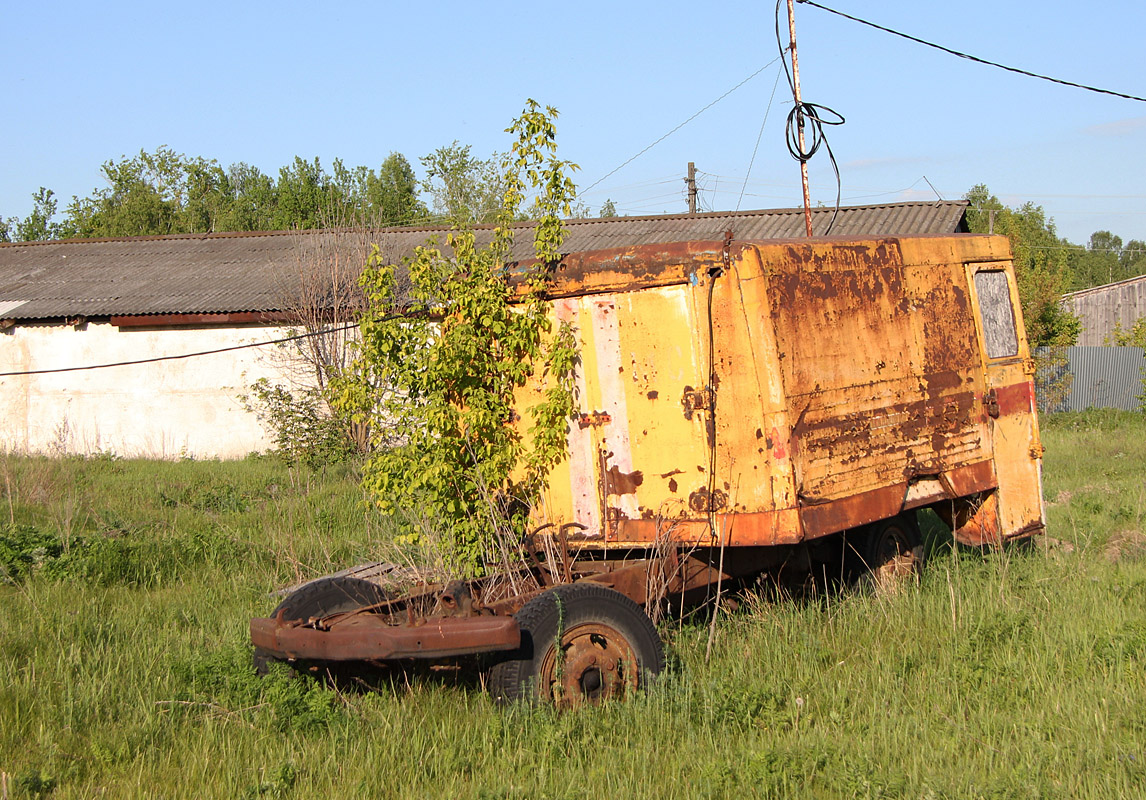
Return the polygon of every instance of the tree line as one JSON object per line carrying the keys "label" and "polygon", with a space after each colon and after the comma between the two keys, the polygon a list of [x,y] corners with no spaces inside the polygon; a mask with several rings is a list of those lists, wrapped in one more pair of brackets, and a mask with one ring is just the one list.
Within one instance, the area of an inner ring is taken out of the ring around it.
{"label": "tree line", "polygon": [[[466,225],[492,222],[500,206],[505,184],[504,160],[498,153],[485,160],[473,155],[470,146],[453,142],[420,159],[427,177],[419,182],[407,157],[393,151],[377,169],[363,166],[349,167],[336,158],[328,171],[317,157],[309,161],[298,156],[272,176],[243,161],[225,168],[213,159],[186,156],[166,147],[103,163],[100,171],[106,185],[83,197],[74,197],[61,212],[55,192],[42,186],[33,196],[32,210],[26,217],[0,217],[0,241],[25,241],[239,231],[280,230],[365,226],[372,227],[450,223]],[[615,215],[611,201],[601,209],[601,216]],[[589,209],[583,205],[573,209],[576,215],[591,216]]]}

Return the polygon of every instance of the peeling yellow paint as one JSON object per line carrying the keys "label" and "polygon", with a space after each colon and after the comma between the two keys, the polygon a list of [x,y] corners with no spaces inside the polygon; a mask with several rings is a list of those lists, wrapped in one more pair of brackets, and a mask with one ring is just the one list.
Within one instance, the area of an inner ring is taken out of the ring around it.
{"label": "peeling yellow paint", "polygon": [[[554,318],[574,324],[582,351],[577,381],[581,417],[570,425],[568,459],[556,469],[536,515],[539,522],[584,524],[586,546],[646,546],[662,535],[679,542],[711,543],[709,516],[720,519],[732,545],[791,543],[855,527],[922,504],[947,507],[961,538],[989,542],[1040,530],[1044,524],[1039,478],[1040,452],[1029,355],[1006,238],[957,235],[852,240],[830,239],[655,245],[580,255],[557,269],[551,284]],[[985,341],[1003,335],[1006,357],[990,357]],[[539,386],[521,392],[521,407],[535,404]],[[1014,353],[1004,327],[1011,320]]]}

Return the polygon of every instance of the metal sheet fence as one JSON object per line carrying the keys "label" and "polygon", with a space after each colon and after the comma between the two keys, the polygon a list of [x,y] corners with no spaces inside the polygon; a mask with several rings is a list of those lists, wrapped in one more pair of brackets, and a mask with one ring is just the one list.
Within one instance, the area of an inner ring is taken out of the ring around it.
{"label": "metal sheet fence", "polygon": [[1036,386],[1041,411],[1079,411],[1091,408],[1112,408],[1128,410],[1137,410],[1142,407],[1146,374],[1146,349],[1135,347],[1076,346],[1054,351],[1048,348],[1036,348],[1037,365]]}

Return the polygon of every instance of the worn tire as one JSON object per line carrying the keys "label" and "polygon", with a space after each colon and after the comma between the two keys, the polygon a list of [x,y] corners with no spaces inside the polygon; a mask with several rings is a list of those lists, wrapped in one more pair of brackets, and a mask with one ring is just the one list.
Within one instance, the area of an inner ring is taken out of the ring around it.
{"label": "worn tire", "polygon": [[907,581],[918,578],[924,559],[924,549],[922,537],[914,512],[904,512],[894,517],[867,526],[860,538],[858,553],[861,563],[860,582],[869,585],[878,593],[892,593]]}
{"label": "worn tire", "polygon": [[[307,620],[313,617],[324,617],[347,612],[366,606],[378,604],[391,598],[389,593],[378,585],[361,579],[343,576],[318,579],[305,585],[285,598],[275,607],[270,616],[275,619],[281,611],[285,620]],[[266,674],[271,663],[279,660],[265,650],[255,647],[253,654],[253,666],[258,674]]]}
{"label": "worn tire", "polygon": [[488,687],[497,702],[553,703],[561,707],[573,707],[619,698],[644,687],[664,668],[663,646],[651,620],[637,604],[620,593],[596,583],[584,582],[555,587],[530,601],[515,615],[522,634],[520,649],[507,654],[490,670]]}

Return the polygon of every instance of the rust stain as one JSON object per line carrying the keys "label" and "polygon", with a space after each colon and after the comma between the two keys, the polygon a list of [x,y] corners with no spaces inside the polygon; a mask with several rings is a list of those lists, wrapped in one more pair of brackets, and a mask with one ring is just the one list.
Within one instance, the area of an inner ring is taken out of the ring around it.
{"label": "rust stain", "polygon": [[767,438],[766,445],[772,452],[773,457],[778,460],[784,459],[788,456],[788,451],[777,427],[773,427],[771,431],[771,435]]}
{"label": "rust stain", "polygon": [[707,487],[702,487],[689,494],[689,506],[695,513],[709,513],[722,510],[727,506],[728,498],[727,493],[719,489],[715,489],[711,493]]}
{"label": "rust stain", "polygon": [[640,470],[627,473],[620,470],[616,465],[611,465],[605,474],[606,495],[613,495],[634,494],[639,486],[644,482],[643,474]]}
{"label": "rust stain", "polygon": [[993,546],[1001,543],[1003,536],[1000,524],[997,492],[991,492],[982,499],[957,507],[951,522],[954,538],[960,543],[971,546]]}

